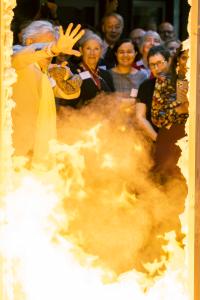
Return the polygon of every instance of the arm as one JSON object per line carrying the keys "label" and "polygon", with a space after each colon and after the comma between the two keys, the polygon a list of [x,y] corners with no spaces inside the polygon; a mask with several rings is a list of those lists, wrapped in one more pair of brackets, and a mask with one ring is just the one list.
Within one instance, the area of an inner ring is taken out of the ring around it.
{"label": "arm", "polygon": [[[80,56],[80,52],[72,48],[78,40],[83,36],[85,30],[80,30],[81,25],[77,25],[72,31],[73,23],[70,23],[66,30],[65,34],[61,26],[59,28],[59,37],[57,41],[50,43],[33,44],[25,47],[14,54],[12,58],[12,64],[15,69],[20,69],[25,67],[30,64],[37,62],[42,59],[46,58],[50,58],[58,55],[61,53],[72,55]],[[36,51],[39,47],[40,51]]]}
{"label": "arm", "polygon": [[[36,63],[42,59],[47,58],[53,57],[53,55],[48,49],[49,44],[47,43],[36,43],[29,46],[26,46],[21,49],[20,50],[15,52],[12,57],[12,66],[17,70],[24,68],[29,65],[35,63]],[[36,49],[42,49],[37,51]]]}
{"label": "arm", "polygon": [[54,80],[55,84],[53,88],[55,97],[61,98],[69,100],[75,99],[79,97],[80,95],[82,81],[79,75],[73,75],[68,67],[64,67],[56,65],[52,65],[54,66],[49,69],[49,74]]}
{"label": "arm", "polygon": [[156,131],[155,131],[150,123],[146,118],[146,105],[143,103],[136,103],[136,117],[139,127],[144,130],[149,137],[154,141],[156,140],[157,136],[157,135]]}

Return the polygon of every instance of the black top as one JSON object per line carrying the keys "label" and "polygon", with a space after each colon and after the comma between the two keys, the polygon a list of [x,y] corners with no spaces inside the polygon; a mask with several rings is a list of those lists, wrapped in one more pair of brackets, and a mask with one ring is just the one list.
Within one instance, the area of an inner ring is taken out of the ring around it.
{"label": "black top", "polygon": [[152,123],[151,118],[151,112],[153,96],[156,79],[157,78],[152,78],[154,79],[148,79],[143,82],[139,87],[137,98],[137,101],[146,105],[146,117],[147,119],[151,124],[156,131],[158,131],[158,128]]}
{"label": "black top", "polygon": [[[106,92],[113,92],[115,91],[113,81],[111,74],[107,71],[100,68],[99,68],[98,72],[98,76],[100,81],[100,87],[97,86],[92,78],[92,77],[83,80],[81,87],[81,92],[79,98],[78,98],[74,100],[66,100],[62,99],[57,99],[57,104],[63,106],[71,106],[75,108],[79,108],[87,104],[87,103],[101,92],[103,91]],[[77,67],[71,67],[71,70],[73,74],[78,74],[85,71],[82,67],[82,66],[78,65]]]}
{"label": "black top", "polygon": [[105,54],[104,53],[104,57],[100,60],[100,65],[105,65],[107,69],[110,69],[116,66],[116,62],[115,55],[113,48],[108,47]]}

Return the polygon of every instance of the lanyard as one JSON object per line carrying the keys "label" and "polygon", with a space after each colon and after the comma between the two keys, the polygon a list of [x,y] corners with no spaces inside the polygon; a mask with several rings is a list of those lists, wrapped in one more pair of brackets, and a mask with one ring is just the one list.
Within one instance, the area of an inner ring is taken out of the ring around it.
{"label": "lanyard", "polygon": [[96,71],[91,70],[87,64],[83,63],[81,64],[84,70],[89,72],[93,81],[99,90],[101,89],[101,82],[100,77],[98,73],[99,73],[99,69],[97,67]]}

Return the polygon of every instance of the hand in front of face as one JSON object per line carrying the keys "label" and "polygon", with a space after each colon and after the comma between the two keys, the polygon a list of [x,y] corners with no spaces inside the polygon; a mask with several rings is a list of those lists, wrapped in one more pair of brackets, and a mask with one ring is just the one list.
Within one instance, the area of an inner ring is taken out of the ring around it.
{"label": "hand in front of face", "polygon": [[72,30],[73,26],[73,23],[70,23],[66,30],[65,34],[61,25],[59,28],[59,38],[55,44],[53,45],[51,49],[53,53],[57,54],[61,53],[71,55],[79,56],[81,55],[79,51],[73,49],[73,47],[76,43],[84,34],[84,30],[80,30],[81,26],[80,24],[78,25]]}

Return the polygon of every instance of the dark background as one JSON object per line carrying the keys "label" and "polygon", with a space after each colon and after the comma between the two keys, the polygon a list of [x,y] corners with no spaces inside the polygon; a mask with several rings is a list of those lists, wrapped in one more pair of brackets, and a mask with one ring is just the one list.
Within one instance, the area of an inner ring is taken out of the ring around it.
{"label": "dark background", "polygon": [[[153,29],[163,21],[167,21],[174,24],[177,35],[178,38],[183,41],[188,37],[187,26],[187,22],[190,8],[188,4],[187,0],[162,0],[164,1],[156,0],[118,0],[118,5],[117,12],[123,16],[125,23],[124,34],[127,35],[134,27],[141,27],[145,29]],[[100,22],[105,12],[106,4],[106,0],[49,0],[58,4],[58,17],[61,24],[66,27],[68,23],[72,22],[76,23],[87,24],[100,30]],[[21,22],[34,18],[38,11],[42,2],[42,0],[17,0],[17,6],[14,11],[15,16],[13,23],[13,30],[16,31]],[[48,15],[44,16],[48,18]]]}

